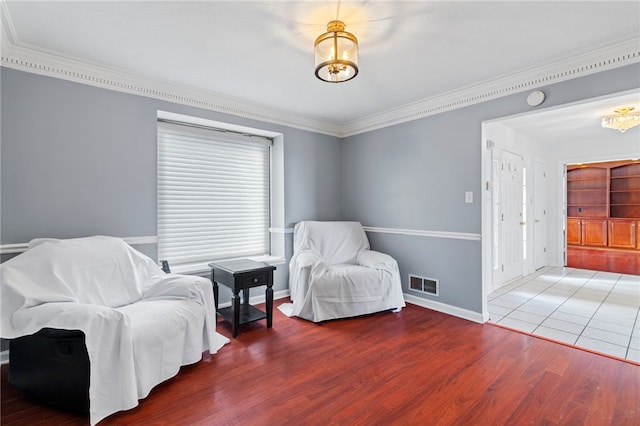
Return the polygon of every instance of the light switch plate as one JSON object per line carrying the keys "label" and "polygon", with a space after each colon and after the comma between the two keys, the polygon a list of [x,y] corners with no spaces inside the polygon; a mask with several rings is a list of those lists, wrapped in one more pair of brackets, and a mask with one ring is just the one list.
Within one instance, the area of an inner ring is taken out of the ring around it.
{"label": "light switch plate", "polygon": [[465,203],[473,203],[473,193],[472,191],[469,191],[465,192]]}

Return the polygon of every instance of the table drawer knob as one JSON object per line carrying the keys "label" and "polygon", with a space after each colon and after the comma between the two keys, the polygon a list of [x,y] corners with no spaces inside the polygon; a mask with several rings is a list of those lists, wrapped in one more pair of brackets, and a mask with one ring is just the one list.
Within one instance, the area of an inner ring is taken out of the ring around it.
{"label": "table drawer knob", "polygon": [[259,279],[258,281],[258,278],[254,278],[253,281],[254,283],[258,283]]}

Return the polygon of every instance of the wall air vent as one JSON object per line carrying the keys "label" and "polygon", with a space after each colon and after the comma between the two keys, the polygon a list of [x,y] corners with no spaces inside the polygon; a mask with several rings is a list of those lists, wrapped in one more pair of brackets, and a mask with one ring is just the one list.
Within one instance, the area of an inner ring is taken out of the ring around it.
{"label": "wall air vent", "polygon": [[439,280],[431,278],[423,277],[415,275],[409,274],[409,289],[415,291],[435,296],[439,296]]}

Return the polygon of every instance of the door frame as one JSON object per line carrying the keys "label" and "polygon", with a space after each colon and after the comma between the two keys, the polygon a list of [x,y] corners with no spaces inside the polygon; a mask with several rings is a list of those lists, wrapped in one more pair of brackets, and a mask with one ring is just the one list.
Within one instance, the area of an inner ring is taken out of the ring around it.
{"label": "door frame", "polygon": [[[533,245],[532,262],[534,271],[547,265],[547,252],[546,248],[547,244],[547,234],[546,197],[546,161],[539,159],[534,159],[533,164],[533,200],[532,204],[533,210],[533,227],[532,231]],[[543,265],[538,264],[539,255],[541,256]],[[540,207],[542,211],[538,220],[538,215]]]}
{"label": "door frame", "polygon": [[[497,288],[496,275],[494,265],[494,228],[493,194],[494,188],[492,163],[496,156],[496,152],[503,150],[519,155],[523,160],[523,165],[527,170],[527,181],[531,182],[530,178],[533,172],[531,164],[537,159],[512,146],[502,145],[498,146],[495,142],[489,139],[487,126],[492,123],[496,123],[511,117],[503,117],[499,119],[482,122],[482,128],[481,132],[482,140],[481,159],[482,163],[481,172],[482,183],[481,198],[482,252],[482,315],[485,322],[489,319],[487,300],[487,295]],[[533,211],[529,202],[526,221],[531,222]],[[529,273],[529,260],[523,263],[523,273]],[[528,235],[528,250],[531,250],[532,242]]]}

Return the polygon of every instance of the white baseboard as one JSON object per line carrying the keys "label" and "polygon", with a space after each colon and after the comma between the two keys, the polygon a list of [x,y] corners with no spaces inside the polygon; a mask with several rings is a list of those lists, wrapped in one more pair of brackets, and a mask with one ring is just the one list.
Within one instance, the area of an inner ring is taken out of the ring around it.
{"label": "white baseboard", "polygon": [[464,319],[478,323],[484,323],[482,314],[432,300],[421,298],[410,294],[404,293],[404,297],[406,302],[425,308],[433,310]]}

